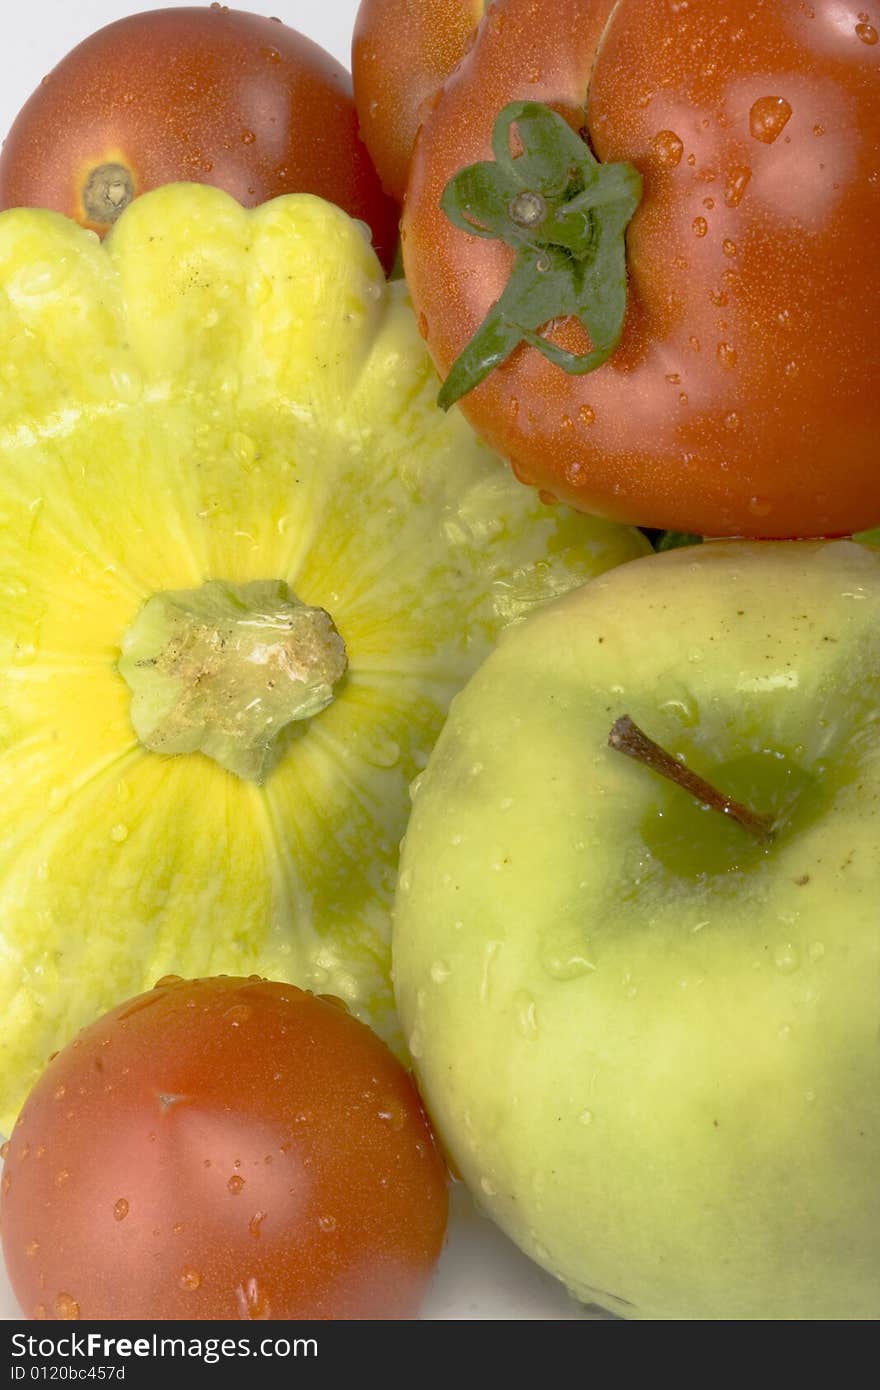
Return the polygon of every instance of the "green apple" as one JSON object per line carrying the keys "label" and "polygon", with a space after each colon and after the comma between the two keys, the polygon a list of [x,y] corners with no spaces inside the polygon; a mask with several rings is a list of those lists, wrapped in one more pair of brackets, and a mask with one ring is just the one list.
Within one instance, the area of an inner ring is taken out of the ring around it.
{"label": "green apple", "polygon": [[[415,795],[401,866],[394,944],[397,999],[426,1102],[452,1159],[484,1207],[520,1245],[583,1300],[637,1319],[875,1319],[880,1303],[880,552],[845,542],[718,542],[634,561],[585,586],[509,632],[458,698]],[[676,759],[773,825],[763,839],[608,744],[610,727],[625,714]]]}

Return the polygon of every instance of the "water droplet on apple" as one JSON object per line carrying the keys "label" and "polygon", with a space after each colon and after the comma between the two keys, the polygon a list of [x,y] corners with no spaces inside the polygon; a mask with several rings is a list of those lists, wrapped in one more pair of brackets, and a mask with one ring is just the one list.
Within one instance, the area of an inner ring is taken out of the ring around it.
{"label": "water droplet on apple", "polygon": [[784,975],[793,973],[801,966],[800,955],[796,947],[791,943],[783,943],[777,947],[774,953],[774,964]]}
{"label": "water droplet on apple", "polygon": [[556,980],[565,981],[575,979],[596,969],[595,964],[585,952],[585,944],[562,940],[548,943],[541,954],[541,965],[547,975]]}
{"label": "water droplet on apple", "polygon": [[534,1041],[539,1036],[539,1030],[535,1000],[526,991],[519,991],[514,998],[514,1004],[516,1015],[516,1024],[518,1032],[528,1041]]}

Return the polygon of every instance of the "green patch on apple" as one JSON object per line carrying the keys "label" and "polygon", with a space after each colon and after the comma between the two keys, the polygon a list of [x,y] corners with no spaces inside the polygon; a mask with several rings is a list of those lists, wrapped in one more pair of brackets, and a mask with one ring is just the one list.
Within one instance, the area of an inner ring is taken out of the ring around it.
{"label": "green patch on apple", "polygon": [[[714,542],[633,561],[571,593],[509,632],[457,699],[427,768],[418,780],[403,853],[395,919],[394,966],[399,1009],[426,1101],[451,1158],[490,1216],[580,1299],[636,1320],[871,1320],[880,1304],[880,553],[867,545],[845,542]],[[763,838],[609,744],[609,731],[625,714],[683,766],[770,824]]]}

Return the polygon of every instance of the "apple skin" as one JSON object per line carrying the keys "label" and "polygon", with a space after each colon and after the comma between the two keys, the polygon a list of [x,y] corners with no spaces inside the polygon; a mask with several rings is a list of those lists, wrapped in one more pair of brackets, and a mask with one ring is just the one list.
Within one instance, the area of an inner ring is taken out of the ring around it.
{"label": "apple skin", "polygon": [[[874,1320],[880,1308],[880,608],[880,552],[852,542],[713,543],[634,561],[576,591],[508,633],[454,703],[447,725],[418,784],[402,859],[394,940],[396,995],[424,1097],[448,1154],[484,1208],[522,1248],[584,1300],[636,1320]],[[769,847],[606,745],[610,725],[623,712],[700,773],[779,818]]]}

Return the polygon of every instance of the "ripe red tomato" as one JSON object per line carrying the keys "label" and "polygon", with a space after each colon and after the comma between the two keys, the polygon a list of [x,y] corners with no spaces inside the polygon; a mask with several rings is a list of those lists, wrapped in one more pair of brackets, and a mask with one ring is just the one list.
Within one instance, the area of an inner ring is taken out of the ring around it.
{"label": "ripe red tomato", "polygon": [[362,0],[357,13],[352,46],[352,71],[360,131],[386,190],[401,204],[405,193],[410,159],[419,124],[433,97],[463,54],[485,10],[484,0],[431,0],[430,4],[413,7],[412,0]]}
{"label": "ripe red tomato", "polygon": [[414,1316],[443,1239],[447,1210],[445,1172],[412,1082],[384,1044],[340,1005],[279,983],[227,978],[165,982],[103,1017],[54,1058],[24,1106],[8,1146],[2,1186],[2,1237],[12,1285],[26,1315],[38,1318],[129,1319],[398,1318]]}
{"label": "ripe red tomato", "polygon": [[[421,128],[410,171],[403,228],[405,268],[432,354],[444,376],[503,291],[514,255],[507,245],[454,227],[439,208],[445,185],[461,167],[492,159],[491,134],[497,114],[513,100],[546,102],[581,129],[602,161],[630,161],[642,176],[645,193],[627,233],[629,294],[623,337],[609,361],[588,375],[570,376],[524,345],[461,402],[471,424],[529,480],[577,507],[641,525],[718,535],[803,536],[848,533],[880,521],[880,260],[874,250],[880,210],[880,10],[868,14],[861,0],[776,4],[763,0],[708,0],[687,4],[639,0],[496,0]],[[543,331],[553,342],[582,355],[591,344],[579,323],[562,315]],[[411,10],[413,30],[426,32],[434,0],[420,0]],[[382,0],[368,0],[375,25],[381,21]]]}
{"label": "ripe red tomato", "polygon": [[182,180],[216,184],[250,207],[287,192],[310,192],[330,200],[371,226],[375,248],[388,268],[397,244],[397,208],[385,195],[359,135],[348,73],[318,45],[276,20],[215,6],[151,11],[111,23],[82,42],[45,78],[17,116],[0,157],[0,208],[46,205],[103,234],[132,196],[165,183]]}

